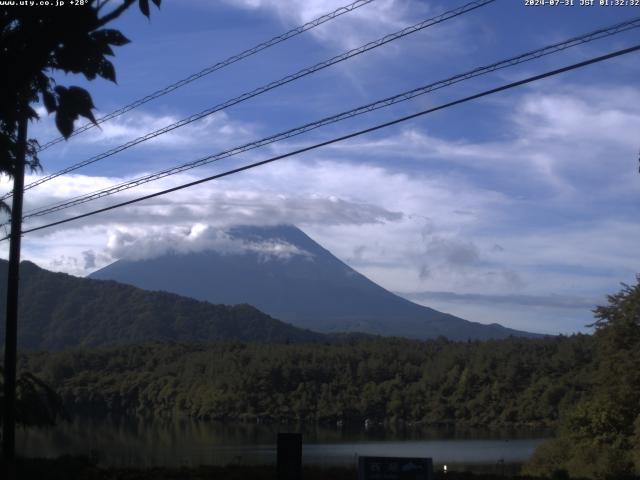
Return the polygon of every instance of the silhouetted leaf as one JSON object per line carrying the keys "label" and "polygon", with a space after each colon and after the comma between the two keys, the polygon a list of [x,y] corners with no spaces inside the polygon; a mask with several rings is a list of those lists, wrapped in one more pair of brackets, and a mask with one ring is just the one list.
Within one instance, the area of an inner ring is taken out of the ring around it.
{"label": "silhouetted leaf", "polygon": [[56,104],[55,96],[50,92],[45,90],[42,94],[43,98],[43,102],[46,109],[48,113],[51,113],[55,111],[57,107],[57,102]]}
{"label": "silhouetted leaf", "polygon": [[[35,109],[30,106],[28,106],[26,110],[27,114],[27,118],[33,118],[38,119],[40,118]],[[37,95],[36,97],[33,101],[37,100]]]}
{"label": "silhouetted leaf", "polygon": [[67,93],[68,89],[66,87],[59,85],[54,88],[55,93],[60,97],[64,97]]}
{"label": "silhouetted leaf", "polygon": [[90,95],[85,89],[76,86],[72,86],[68,88],[61,86],[56,86],[54,90],[58,97],[58,105],[56,119],[56,125],[64,137],[68,138],[73,131],[73,122],[81,115],[95,123],[95,119],[91,110],[95,108]]}
{"label": "silhouetted leaf", "polygon": [[74,86],[68,87],[67,96],[67,100],[69,103],[69,110],[72,115],[81,115],[95,123],[95,119],[91,110],[95,107],[92,101],[92,99],[88,91],[80,87]]}
{"label": "silhouetted leaf", "polygon": [[131,42],[120,31],[113,29],[103,29],[93,33],[92,36],[97,39],[102,40],[111,45],[117,46],[121,46]]}
{"label": "silhouetted leaf", "polygon": [[35,82],[39,90],[44,91],[48,89],[50,85],[50,79],[43,73],[41,72],[37,74]]}
{"label": "silhouetted leaf", "polygon": [[83,73],[86,68],[86,61],[89,54],[86,44],[76,46],[68,44],[64,44],[55,54],[54,56],[56,67],[62,69],[66,72]]}
{"label": "silhouetted leaf", "polygon": [[147,17],[151,16],[150,15],[149,1],[147,0],[139,0],[139,7],[142,13]]}
{"label": "silhouetted leaf", "polygon": [[116,73],[113,64],[109,61],[103,58],[99,66],[98,71],[98,75],[106,79],[116,83]]}
{"label": "silhouetted leaf", "polygon": [[155,5],[159,8],[161,4],[161,0],[152,0]]}
{"label": "silhouetted leaf", "polygon": [[114,56],[114,52],[110,46],[106,41],[102,40],[96,40],[96,47],[99,48],[100,52],[104,55]]}
{"label": "silhouetted leaf", "polygon": [[60,108],[57,112],[55,120],[56,125],[61,134],[66,138],[70,138],[69,137],[73,131],[73,125],[74,119],[69,115],[67,111],[62,111]]}
{"label": "silhouetted leaf", "polygon": [[39,142],[35,139],[28,139],[26,147],[26,164],[32,173],[33,172],[41,171],[41,167],[39,159],[37,154],[40,147]]}

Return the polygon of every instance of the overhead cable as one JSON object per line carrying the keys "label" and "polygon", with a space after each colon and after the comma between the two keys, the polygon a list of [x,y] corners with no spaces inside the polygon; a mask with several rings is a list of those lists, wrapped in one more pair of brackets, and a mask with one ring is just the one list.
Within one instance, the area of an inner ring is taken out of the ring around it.
{"label": "overhead cable", "polygon": [[[23,233],[29,233],[67,223],[153,198],[235,174],[303,153],[379,130],[431,113],[497,93],[563,73],[627,54],[640,50],[640,44],[590,59],[557,69],[533,76],[472,95],[387,122],[342,136],[276,156],[194,181],[164,190],[89,212],[39,226],[24,230]],[[6,236],[0,240],[5,240],[10,237]]]}
{"label": "overhead cable", "polygon": [[296,136],[324,126],[399,103],[457,83],[505,68],[517,65],[579,45],[616,34],[629,29],[640,27],[640,17],[632,20],[601,29],[576,37],[484,66],[380,100],[272,135],[264,138],[186,163],[150,174],[97,191],[75,197],[26,212],[23,219],[41,216],[81,204],[136,187],[140,185],[211,163],[270,144]]}
{"label": "overhead cable", "polygon": [[[52,179],[109,157],[134,146],[187,125],[230,107],[301,78],[358,55],[432,26],[464,14],[493,2],[497,0],[477,0],[393,33],[329,59],[311,66],[233,98],[142,136],[115,147],[107,151],[70,166],[25,185],[25,190],[33,188]],[[0,200],[4,200],[10,197],[12,193],[6,193]]]}
{"label": "overhead cable", "polygon": [[[253,47],[219,62],[150,94],[118,109],[96,120],[96,124],[90,122],[74,130],[71,136],[77,135],[91,129],[100,124],[124,114],[149,102],[214,72],[269,48],[316,27],[367,4],[375,0],[358,0],[350,4],[339,8],[330,13],[326,14]],[[64,140],[62,135],[40,146],[38,151],[42,151]]]}

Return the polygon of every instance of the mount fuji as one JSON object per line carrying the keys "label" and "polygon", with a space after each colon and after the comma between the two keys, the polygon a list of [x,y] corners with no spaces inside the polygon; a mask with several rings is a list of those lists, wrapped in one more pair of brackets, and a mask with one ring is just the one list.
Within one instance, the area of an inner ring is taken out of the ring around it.
{"label": "mount fuji", "polygon": [[281,225],[272,227],[235,227],[227,231],[227,244],[236,246],[225,251],[212,249],[185,253],[166,253],[156,257],[133,260],[122,259],[91,274],[90,278],[117,281],[148,290],[160,290],[217,304],[250,304],[273,317],[296,326],[321,332],[361,332],[380,335],[425,339],[443,336],[451,340],[496,339],[512,336],[539,336],[534,334],[507,328],[497,324],[484,324],[468,321],[409,301],[384,289],[347,265],[294,226]]}

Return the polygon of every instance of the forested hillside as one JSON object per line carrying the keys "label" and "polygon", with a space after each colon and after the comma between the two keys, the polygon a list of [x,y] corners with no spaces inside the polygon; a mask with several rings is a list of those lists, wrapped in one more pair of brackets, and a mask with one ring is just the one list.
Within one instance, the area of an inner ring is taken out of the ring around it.
{"label": "forested hillside", "polygon": [[[228,340],[270,342],[303,342],[324,341],[325,335],[297,328],[277,320],[248,305],[216,305],[163,292],[151,292],[110,281],[91,280],[45,270],[29,262],[21,262],[20,312],[18,338],[20,348],[30,350],[57,350],[69,347],[119,345],[155,341],[204,342],[218,340]],[[0,261],[0,292],[6,289],[7,261]],[[4,335],[4,318],[6,295],[0,295],[0,335]]]}
{"label": "forested hillside", "polygon": [[38,375],[57,389],[71,412],[132,413],[157,416],[179,414],[205,419],[334,422],[339,420],[359,422],[369,419],[375,422],[397,421],[489,427],[515,425],[554,426],[561,413],[582,399],[591,382],[592,372],[593,341],[591,337],[579,335],[571,337],[552,337],[541,339],[512,339],[484,342],[450,342],[442,339],[424,342],[394,339],[367,340],[336,345],[279,345],[220,343],[208,345],[153,344],[96,350],[77,350],[54,353],[34,353],[22,358],[22,367]]}

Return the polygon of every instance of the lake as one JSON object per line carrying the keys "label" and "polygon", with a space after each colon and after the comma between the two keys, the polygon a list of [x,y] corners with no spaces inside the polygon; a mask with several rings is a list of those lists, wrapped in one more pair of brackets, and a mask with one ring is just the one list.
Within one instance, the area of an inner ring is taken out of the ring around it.
{"label": "lake", "polygon": [[79,419],[44,430],[20,430],[16,431],[18,455],[54,457],[66,454],[96,456],[102,465],[147,467],[156,466],[224,465],[232,463],[255,464],[274,464],[276,457],[276,432],[303,431],[303,461],[307,464],[336,465],[355,465],[358,455],[432,457],[435,465],[463,466],[472,470],[484,470],[520,464],[527,460],[539,444],[549,437],[549,432],[505,432],[458,431],[437,429],[392,431],[379,429],[359,430],[313,427],[297,428],[278,425],[230,424],[215,422],[182,420],[167,421],[121,418],[117,419]]}

